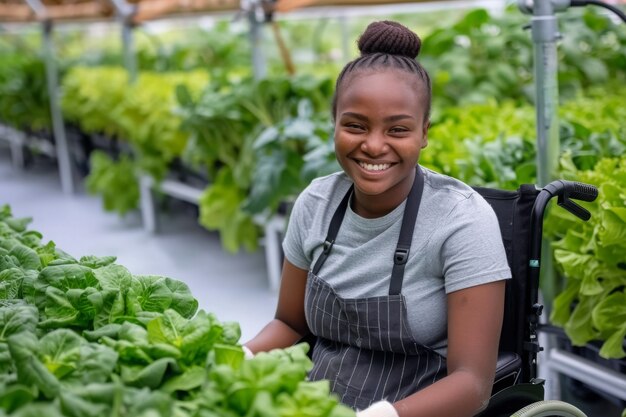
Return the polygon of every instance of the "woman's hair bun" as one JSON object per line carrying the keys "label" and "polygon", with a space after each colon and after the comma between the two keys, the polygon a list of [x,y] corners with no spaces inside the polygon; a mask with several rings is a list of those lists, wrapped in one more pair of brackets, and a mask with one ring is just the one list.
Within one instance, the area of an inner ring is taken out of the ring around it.
{"label": "woman's hair bun", "polygon": [[421,40],[414,32],[397,22],[384,20],[370,23],[358,41],[358,47],[362,55],[366,55],[376,53],[382,53],[405,56],[414,59],[418,56],[421,46]]}

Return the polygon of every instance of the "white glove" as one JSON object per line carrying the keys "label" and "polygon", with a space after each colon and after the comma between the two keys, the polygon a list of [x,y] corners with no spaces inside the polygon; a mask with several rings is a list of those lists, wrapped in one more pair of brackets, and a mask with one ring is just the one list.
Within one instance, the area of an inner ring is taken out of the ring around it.
{"label": "white glove", "polygon": [[244,359],[250,359],[254,357],[254,353],[248,348],[244,345],[242,345],[242,347],[244,354]]}
{"label": "white glove", "polygon": [[391,403],[384,401],[380,401],[370,405],[367,409],[359,411],[356,414],[357,417],[399,417],[398,413]]}

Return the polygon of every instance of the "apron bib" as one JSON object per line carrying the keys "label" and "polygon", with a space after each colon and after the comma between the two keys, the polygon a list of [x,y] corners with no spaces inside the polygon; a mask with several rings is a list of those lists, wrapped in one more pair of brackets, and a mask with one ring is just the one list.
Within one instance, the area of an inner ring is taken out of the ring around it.
{"label": "apron bib", "polygon": [[352,191],[352,186],[333,215],[322,253],[308,275],[305,297],[305,313],[308,326],[316,340],[313,349],[313,367],[309,374],[309,380],[328,379],[332,390],[342,403],[356,409],[364,409],[376,401],[385,400],[393,403],[431,384],[446,375],[446,359],[433,349],[415,342],[408,324],[405,299],[401,292],[405,264],[407,260],[423,187],[423,174],[416,166],[416,177],[407,200],[397,247],[394,256],[389,295],[363,298],[342,298],[319,276],[319,271],[330,253],[346,210]]}

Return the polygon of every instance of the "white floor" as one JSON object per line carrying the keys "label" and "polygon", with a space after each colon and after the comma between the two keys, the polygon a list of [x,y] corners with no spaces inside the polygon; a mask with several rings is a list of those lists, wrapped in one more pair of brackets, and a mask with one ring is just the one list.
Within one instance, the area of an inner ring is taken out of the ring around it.
{"label": "white floor", "polygon": [[186,282],[203,310],[215,313],[220,321],[235,321],[240,324],[243,343],[252,337],[273,317],[277,295],[269,286],[263,249],[251,254],[244,252],[233,255],[222,249],[217,234],[198,226],[193,207],[173,202],[171,212],[159,214],[160,232],[152,234],[144,230],[139,212],[123,217],[103,211],[99,198],[83,193],[81,184],[77,188],[81,190],[73,195],[67,195],[62,192],[57,169],[53,162],[39,159],[22,171],[13,167],[9,150],[0,143],[0,205],[9,204],[15,217],[33,217],[31,228],[42,233],[45,241],[52,240],[60,248],[76,258],[85,255],[117,255],[117,263],[126,267],[134,274],[163,275]]}

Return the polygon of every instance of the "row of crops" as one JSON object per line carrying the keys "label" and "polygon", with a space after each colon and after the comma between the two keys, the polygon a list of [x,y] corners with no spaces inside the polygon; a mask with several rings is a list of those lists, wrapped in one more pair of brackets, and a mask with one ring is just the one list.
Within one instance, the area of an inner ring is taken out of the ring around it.
{"label": "row of crops", "polygon": [[[159,181],[171,176],[204,189],[199,205],[199,222],[209,230],[218,230],[226,250],[256,250],[261,232],[258,218],[275,214],[285,202],[292,201],[312,178],[339,169],[334,159],[329,106],[335,84],[327,68],[337,72],[341,64],[318,31],[315,52],[321,73],[302,63],[296,76],[287,76],[275,63],[269,77],[255,81],[241,51],[250,52],[244,35],[214,36],[203,47],[193,43],[188,49],[174,48],[167,53],[139,54],[141,71],[135,83],[130,84],[124,68],[110,65],[111,59],[94,60],[88,65],[62,65],[62,107],[72,144],[90,159],[76,162],[83,170],[87,190],[102,197],[104,209],[122,214],[139,207],[138,175],[147,174]],[[552,241],[556,266],[565,278],[551,309],[553,323],[563,326],[575,345],[600,339],[603,358],[623,358],[626,333],[626,132],[626,87],[626,29],[594,11],[569,12],[560,18],[562,40],[559,45],[560,137],[561,151],[558,177],[592,183],[600,188],[600,198],[585,205],[593,214],[590,222],[584,223],[553,209],[546,223],[546,233]],[[481,9],[469,11],[451,23],[423,31],[408,19],[404,22],[423,36],[422,62],[433,78],[433,117],[428,146],[420,158],[423,165],[475,185],[513,189],[524,183],[536,183],[532,42],[529,33],[523,29],[528,19],[515,9],[496,14]],[[50,130],[41,63],[37,56],[10,55],[0,63],[0,121],[43,136]],[[294,43],[306,35],[296,31],[288,39]]]}
{"label": "row of crops", "polygon": [[304,343],[285,349],[262,353],[246,361],[239,341],[240,329],[236,322],[221,322],[212,314],[198,309],[198,303],[185,283],[164,276],[134,275],[112,257],[85,256],[74,258],[28,227],[30,219],[13,217],[9,206],[0,206],[0,414],[18,417],[71,417],[122,416],[223,417],[251,416],[296,417],[349,417],[355,414],[330,394],[328,381],[308,382],[306,376],[312,365],[307,355],[308,345]]}

